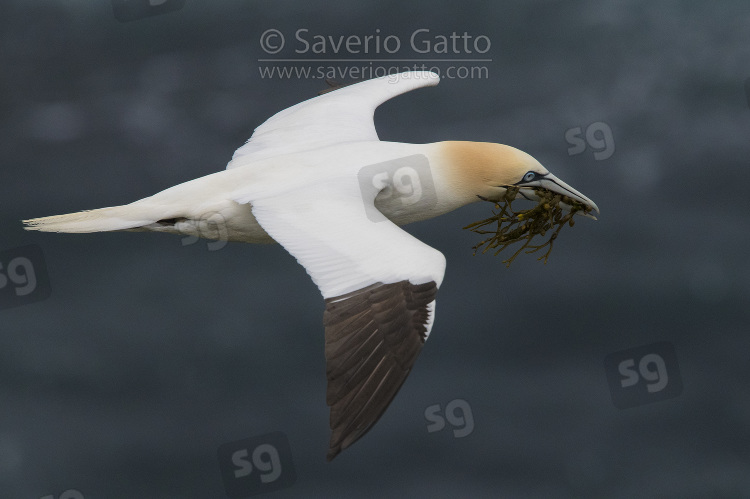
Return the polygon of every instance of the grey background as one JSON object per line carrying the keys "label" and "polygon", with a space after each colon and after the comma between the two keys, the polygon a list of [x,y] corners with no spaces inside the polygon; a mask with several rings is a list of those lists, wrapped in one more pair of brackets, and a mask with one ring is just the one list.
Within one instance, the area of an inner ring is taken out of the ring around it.
{"label": "grey background", "polygon": [[[0,250],[34,243],[43,247],[53,294],[45,301],[0,311],[0,488],[3,497],[37,498],[75,488],[88,498],[224,498],[216,452],[220,445],[280,430],[289,437],[297,481],[273,497],[750,497],[750,338],[747,325],[750,276],[747,196],[750,116],[744,82],[750,75],[750,9],[745,2],[552,1],[474,2],[188,1],[180,11],[122,24],[115,19],[110,2],[7,0],[0,7]],[[179,238],[152,234],[57,235],[23,232],[21,219],[126,203],[222,168],[255,127],[277,111],[313,95],[325,85],[319,80],[263,80],[258,74],[260,33],[273,27],[290,36],[300,27],[324,35],[394,33],[404,42],[415,29],[489,36],[489,79],[453,79],[388,102],[375,115],[381,139],[410,142],[462,139],[501,142],[523,149],[600,205],[600,221],[583,220],[561,234],[547,266],[522,256],[508,269],[492,255],[471,257],[478,237],[460,228],[489,214],[489,205],[477,204],[406,229],[445,254],[448,264],[433,332],[406,384],[374,430],[328,465],[324,459],[328,438],[320,294],[301,267],[281,247],[234,244],[209,252],[205,241],[183,247]],[[684,388],[679,397],[623,410],[612,404],[602,361],[609,353],[664,340],[675,346]],[[473,434],[457,440],[449,429],[428,434],[424,409],[459,398],[470,402],[475,422]],[[617,150],[608,160],[596,161],[591,150],[569,157],[565,131],[599,121],[610,125]]]}

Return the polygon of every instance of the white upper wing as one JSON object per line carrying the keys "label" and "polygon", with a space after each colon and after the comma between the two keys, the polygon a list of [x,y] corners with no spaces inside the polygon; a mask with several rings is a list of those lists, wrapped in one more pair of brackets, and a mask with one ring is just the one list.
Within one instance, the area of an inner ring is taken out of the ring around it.
{"label": "white upper wing", "polygon": [[379,140],[373,122],[374,111],[382,103],[401,94],[421,87],[438,85],[440,79],[437,74],[426,71],[417,71],[385,76],[356,83],[302,102],[277,113],[257,128],[247,143],[235,151],[232,159],[227,166],[228,169],[266,158],[296,152],[300,152],[345,142]]}
{"label": "white upper wing", "polygon": [[371,219],[366,204],[375,212],[374,201],[377,192],[374,187],[363,195],[357,176],[353,175],[349,177],[325,178],[276,196],[251,201],[253,214],[265,231],[303,265],[325,298],[334,298],[368,286],[376,282],[391,283],[407,279],[415,285],[430,281],[441,284],[445,267],[445,258],[441,253],[415,238],[385,218]]}

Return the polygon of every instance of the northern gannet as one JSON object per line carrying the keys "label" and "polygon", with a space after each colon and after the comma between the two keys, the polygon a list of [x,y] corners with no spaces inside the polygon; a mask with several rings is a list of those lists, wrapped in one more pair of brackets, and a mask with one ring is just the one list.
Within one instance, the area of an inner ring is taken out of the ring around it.
{"label": "northern gannet", "polygon": [[[407,377],[435,321],[435,297],[443,279],[446,261],[442,253],[401,230],[398,226],[435,217],[481,199],[500,200],[510,185],[520,187],[518,196],[539,201],[536,190],[543,189],[566,195],[598,212],[595,203],[557,178],[529,154],[504,144],[453,141],[423,144],[380,142],[373,123],[374,110],[384,101],[411,90],[439,84],[439,76],[431,72],[409,72],[381,77],[338,88],[285,109],[266,120],[234,154],[226,169],[170,188],[131,204],[23,221],[27,230],[75,233],[107,231],[151,231],[252,243],[279,243],[303,265],[323,295],[327,389],[331,432],[328,461],[363,436],[379,419]],[[420,202],[393,193],[405,185],[412,190],[421,179]]]}

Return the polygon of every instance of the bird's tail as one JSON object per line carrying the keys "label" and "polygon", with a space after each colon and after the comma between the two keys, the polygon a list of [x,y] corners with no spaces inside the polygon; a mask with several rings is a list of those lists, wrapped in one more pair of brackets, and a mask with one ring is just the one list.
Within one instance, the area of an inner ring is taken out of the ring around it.
{"label": "bird's tail", "polygon": [[102,232],[124,230],[136,230],[141,227],[152,224],[159,220],[160,216],[154,216],[154,210],[147,207],[133,203],[133,204],[90,210],[60,215],[23,220],[26,230],[33,230],[47,232],[82,233]]}

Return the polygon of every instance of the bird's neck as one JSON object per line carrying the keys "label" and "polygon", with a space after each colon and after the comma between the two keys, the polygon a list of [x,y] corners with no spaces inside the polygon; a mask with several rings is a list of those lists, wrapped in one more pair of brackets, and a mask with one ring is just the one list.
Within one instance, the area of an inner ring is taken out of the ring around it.
{"label": "bird's neck", "polygon": [[482,182],[484,164],[489,161],[490,151],[485,152],[482,143],[460,142],[439,142],[426,144],[380,143],[381,147],[387,144],[389,155],[397,154],[405,160],[404,165],[409,168],[402,171],[396,160],[391,167],[395,186],[400,192],[383,191],[376,199],[376,207],[399,225],[433,218],[479,200],[477,188]]}
{"label": "bird's neck", "polygon": [[477,201],[481,195],[486,195],[487,186],[492,184],[493,175],[495,175],[499,156],[505,153],[503,145],[490,143],[462,141],[445,141],[425,145],[428,151],[426,154],[437,179],[436,186],[439,197],[444,200],[445,208],[449,211]]}

